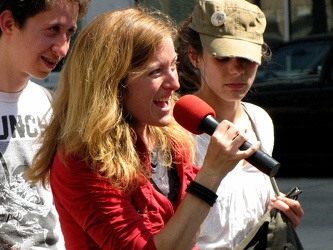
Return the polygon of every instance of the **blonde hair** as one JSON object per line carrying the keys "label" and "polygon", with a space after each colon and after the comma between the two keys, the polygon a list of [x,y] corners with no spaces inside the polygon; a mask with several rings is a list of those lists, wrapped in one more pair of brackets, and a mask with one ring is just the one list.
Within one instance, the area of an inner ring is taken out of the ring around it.
{"label": "blonde hair", "polygon": [[[27,172],[28,178],[33,182],[41,181],[44,187],[49,183],[49,174],[56,151],[61,149],[61,159],[65,162],[70,157],[74,157],[90,166],[93,172],[100,174],[109,179],[114,188],[122,188],[126,190],[133,190],[139,182],[140,172],[142,168],[139,156],[135,148],[136,137],[128,115],[124,110],[123,98],[127,88],[126,76],[130,72],[143,72],[154,57],[157,48],[165,42],[166,38],[170,36],[174,39],[176,34],[175,25],[170,18],[158,11],[150,12],[141,7],[110,11],[100,15],[82,30],[76,40],[62,70],[60,80],[53,103],[53,116],[49,125],[42,134],[42,144],[34,159],[32,168]],[[167,165],[172,165],[172,152],[178,152],[182,149],[186,149],[184,157],[189,157],[189,163],[192,164],[194,153],[194,145],[191,134],[183,129],[174,119],[168,126],[163,127],[147,126],[150,134],[164,153]],[[178,99],[175,94],[173,104]]]}

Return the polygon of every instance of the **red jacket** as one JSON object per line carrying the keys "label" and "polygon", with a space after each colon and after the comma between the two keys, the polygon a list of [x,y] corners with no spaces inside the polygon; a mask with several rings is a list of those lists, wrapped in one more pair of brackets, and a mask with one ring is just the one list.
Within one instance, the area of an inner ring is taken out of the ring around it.
{"label": "red jacket", "polygon": [[[62,164],[57,153],[54,160],[50,177],[50,181],[56,208],[58,212],[67,250],[76,249],[84,250],[101,249],[136,249],[140,250],[147,249],[156,249],[153,239],[153,235],[159,232],[173,215],[175,210],[185,195],[185,190],[190,181],[193,180],[198,170],[196,167],[183,168],[186,161],[181,155],[176,155],[177,168],[181,183],[181,188],[178,199],[173,206],[167,197],[158,192],[148,181],[147,184],[138,188],[131,195],[126,195],[119,191],[114,190],[106,180],[96,175],[83,163],[78,161],[72,160],[68,163],[68,168]],[[147,151],[142,142],[137,144],[138,151],[142,160],[150,172],[150,163]]]}

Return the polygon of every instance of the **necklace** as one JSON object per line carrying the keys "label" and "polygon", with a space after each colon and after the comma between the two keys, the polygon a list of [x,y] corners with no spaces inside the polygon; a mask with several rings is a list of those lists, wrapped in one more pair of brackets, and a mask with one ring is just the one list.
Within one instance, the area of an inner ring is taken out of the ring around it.
{"label": "necklace", "polygon": [[150,180],[156,190],[157,190],[168,198],[173,203],[178,197],[180,186],[180,181],[175,166],[170,167],[166,167],[161,156],[158,148],[154,148],[150,153],[151,161],[151,171],[152,175]]}

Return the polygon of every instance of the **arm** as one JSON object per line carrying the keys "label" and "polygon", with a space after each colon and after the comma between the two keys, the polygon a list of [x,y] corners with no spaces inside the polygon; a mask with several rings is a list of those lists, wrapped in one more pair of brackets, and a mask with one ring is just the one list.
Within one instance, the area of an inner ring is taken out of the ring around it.
{"label": "arm", "polygon": [[[251,148],[245,151],[241,151],[238,149],[247,139],[246,135],[241,133],[233,140],[239,131],[229,122],[223,120],[219,125],[212,136],[203,165],[196,176],[195,181],[215,192],[216,192],[222,180],[236,165],[240,160],[248,157],[254,153],[259,147],[259,143],[254,143]],[[175,214],[161,231],[154,238],[157,249],[190,249],[195,243],[199,234],[201,225],[205,219],[210,209],[209,205],[197,197],[187,193]]]}

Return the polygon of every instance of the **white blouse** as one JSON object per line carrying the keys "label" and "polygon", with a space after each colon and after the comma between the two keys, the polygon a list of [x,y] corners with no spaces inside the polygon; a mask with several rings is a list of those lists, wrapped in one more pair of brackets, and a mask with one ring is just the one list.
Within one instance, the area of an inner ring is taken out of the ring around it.
{"label": "white blouse", "polygon": [[[199,249],[232,249],[245,237],[258,221],[261,216],[265,213],[270,202],[270,197],[274,196],[274,194],[269,177],[247,162],[243,167],[243,160],[224,178],[217,191],[218,199],[210,211],[205,221],[204,225],[197,243]],[[246,103],[242,103],[250,118],[252,125],[252,129],[248,129],[249,138],[248,142],[253,142],[258,140],[256,135],[253,130],[253,126],[256,126],[258,136],[261,140],[261,150],[271,155],[273,147],[274,136],[272,121],[268,114],[261,108],[252,104]],[[205,133],[200,135],[194,135],[197,140],[197,146],[198,166],[201,166],[211,137]]]}

